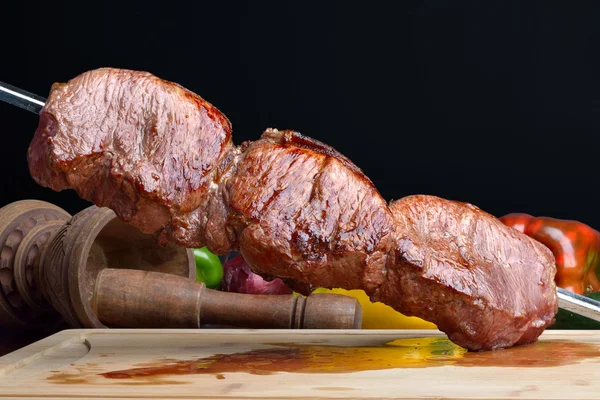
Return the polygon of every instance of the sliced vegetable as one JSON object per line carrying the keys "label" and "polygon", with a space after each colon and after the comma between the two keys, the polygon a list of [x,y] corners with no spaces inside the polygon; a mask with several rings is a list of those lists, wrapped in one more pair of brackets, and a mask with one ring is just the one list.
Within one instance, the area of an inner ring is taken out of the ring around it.
{"label": "sliced vegetable", "polygon": [[396,311],[391,307],[379,302],[372,302],[363,290],[346,290],[337,288],[333,289],[318,288],[312,293],[329,293],[342,294],[356,298],[359,302],[362,308],[362,329],[437,329],[436,325],[419,318],[415,317],[406,316]]}
{"label": "sliced vegetable", "polygon": [[196,280],[204,283],[209,289],[215,289],[220,286],[223,276],[223,267],[219,257],[212,253],[205,247],[193,249],[194,256],[196,264]]}
{"label": "sliced vegetable", "polygon": [[225,291],[250,294],[291,294],[292,290],[282,280],[278,278],[268,281],[253,272],[242,256],[236,253],[230,253],[224,262],[223,268],[224,270],[224,276],[221,289]]}
{"label": "sliced vegetable", "polygon": [[599,268],[600,260],[600,233],[582,222],[544,217],[534,217],[528,214],[520,213],[513,213],[499,218],[503,223],[524,233],[548,247],[555,256],[557,271],[555,278],[557,286],[579,294],[589,294],[600,290]]}

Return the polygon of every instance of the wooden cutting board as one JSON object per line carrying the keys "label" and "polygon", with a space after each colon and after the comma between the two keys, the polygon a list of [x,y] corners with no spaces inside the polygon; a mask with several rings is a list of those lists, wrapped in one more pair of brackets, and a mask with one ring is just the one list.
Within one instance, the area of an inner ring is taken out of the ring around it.
{"label": "wooden cutting board", "polygon": [[547,331],[536,344],[491,352],[469,353],[449,342],[441,332],[428,330],[371,331],[228,330],[66,330],[0,358],[0,397],[47,398],[170,398],[285,399],[328,398],[496,399],[600,399],[600,333],[596,331]]}

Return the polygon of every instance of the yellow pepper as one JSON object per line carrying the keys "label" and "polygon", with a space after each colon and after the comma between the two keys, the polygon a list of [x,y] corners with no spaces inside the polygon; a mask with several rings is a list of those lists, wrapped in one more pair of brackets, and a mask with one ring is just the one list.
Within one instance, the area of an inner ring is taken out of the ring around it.
{"label": "yellow pepper", "polygon": [[391,307],[379,302],[372,302],[363,290],[346,290],[337,288],[333,289],[318,288],[312,293],[332,293],[350,296],[356,298],[359,302],[362,308],[363,314],[362,325],[362,329],[437,329],[436,325],[416,317],[412,317],[406,316],[396,311]]}

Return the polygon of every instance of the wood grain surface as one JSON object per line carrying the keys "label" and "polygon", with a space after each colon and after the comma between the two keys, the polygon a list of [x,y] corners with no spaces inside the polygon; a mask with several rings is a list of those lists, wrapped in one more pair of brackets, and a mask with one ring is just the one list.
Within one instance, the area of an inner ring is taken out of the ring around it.
{"label": "wood grain surface", "polygon": [[380,331],[358,330],[255,330],[233,329],[179,330],[65,330],[0,358],[0,398],[140,398],[312,399],[373,398],[430,399],[596,399],[600,397],[600,334],[596,331],[546,331],[537,343],[494,352],[470,353],[448,341],[441,332],[429,330],[390,330]]}

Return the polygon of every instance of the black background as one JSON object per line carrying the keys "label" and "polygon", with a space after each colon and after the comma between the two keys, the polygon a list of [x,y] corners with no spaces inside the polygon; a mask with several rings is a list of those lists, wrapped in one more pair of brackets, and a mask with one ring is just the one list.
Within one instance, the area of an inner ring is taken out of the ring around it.
{"label": "black background", "polygon": [[[600,123],[600,8],[592,2],[556,2],[356,1],[188,2],[166,1],[127,2],[3,1],[0,7],[0,80],[47,97],[51,83],[67,80],[87,70],[105,66],[145,70],[185,86],[217,106],[233,122],[235,143],[258,138],[265,128],[293,129],[332,145],[356,163],[372,179],[385,198],[392,199],[415,193],[426,193],[473,203],[498,217],[512,211],[580,220],[600,229],[600,211],[598,207],[598,130]],[[6,104],[0,104],[0,165],[3,176],[0,188],[0,205],[29,197],[51,201],[74,213],[89,205],[71,191],[56,193],[36,185],[27,170],[26,151],[38,121],[34,115]]]}

